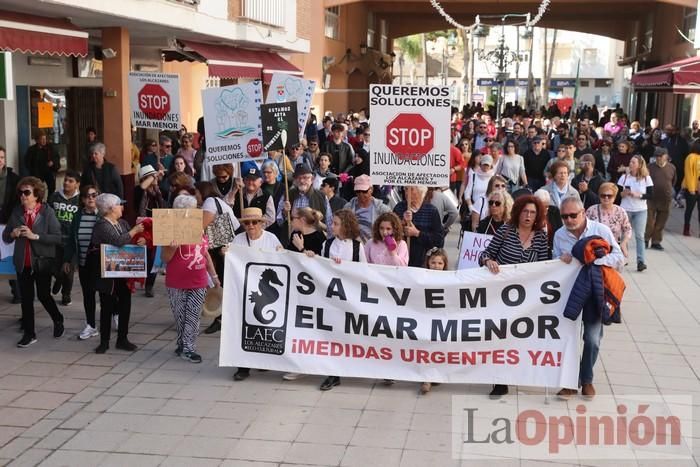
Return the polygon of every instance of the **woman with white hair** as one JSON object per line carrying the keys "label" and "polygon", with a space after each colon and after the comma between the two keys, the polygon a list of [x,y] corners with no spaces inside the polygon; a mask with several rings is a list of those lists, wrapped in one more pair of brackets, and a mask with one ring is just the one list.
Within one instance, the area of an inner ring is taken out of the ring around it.
{"label": "woman with white hair", "polygon": [[556,231],[563,226],[559,208],[558,206],[554,206],[551,202],[550,192],[543,188],[541,188],[535,191],[534,196],[538,199],[547,207],[546,218],[546,229],[548,237],[548,245],[551,252],[553,248],[553,239]]}
{"label": "woman with white hair", "polygon": [[[94,351],[99,354],[104,354],[109,347],[111,331],[111,318],[113,314],[118,314],[118,336],[115,348],[128,351],[134,351],[137,347],[127,339],[131,307],[131,293],[127,285],[127,279],[121,278],[99,278],[96,287],[99,293],[101,306],[100,319],[100,344]],[[138,224],[131,229],[126,220],[122,219],[123,211],[122,201],[118,196],[108,193],[102,193],[96,197],[96,204],[99,216],[94,226],[86,261],[99,266],[100,262],[100,245],[105,244],[120,247],[132,243],[132,238],[138,234],[144,231],[144,225]],[[144,245],[147,241],[141,237],[136,244]]]}
{"label": "woman with white hair", "polygon": [[106,152],[106,146],[102,143],[97,143],[92,146],[91,161],[89,165],[82,174],[81,181],[81,185],[93,185],[97,187],[101,193],[109,193],[114,194],[121,198],[124,196],[123,189],[123,184],[117,168],[111,163],[105,160]]}
{"label": "woman with white hair", "polygon": [[[171,245],[163,247],[161,257],[166,266],[166,283],[171,309],[175,318],[177,338],[177,345],[175,353],[182,358],[193,363],[201,363],[202,359],[196,352],[195,340],[199,330],[200,320],[200,313],[210,279],[214,286],[218,287],[221,285],[213,263],[208,251],[208,244],[206,236],[202,236],[202,241],[194,245]],[[197,198],[191,195],[183,194],[174,198],[173,209],[197,209]]]}
{"label": "woman with white hair", "polygon": [[409,256],[409,266],[422,267],[425,263],[425,255],[427,251],[434,247],[442,248],[444,244],[444,237],[441,218],[437,209],[426,197],[428,191],[426,186],[407,186],[404,190],[405,200],[398,203],[394,209],[394,211],[404,223],[404,235],[410,239]]}

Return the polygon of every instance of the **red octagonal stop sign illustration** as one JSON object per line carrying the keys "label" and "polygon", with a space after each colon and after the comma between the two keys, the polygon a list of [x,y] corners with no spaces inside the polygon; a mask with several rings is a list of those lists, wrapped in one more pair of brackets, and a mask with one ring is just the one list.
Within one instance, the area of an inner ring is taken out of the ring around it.
{"label": "red octagonal stop sign illustration", "polygon": [[415,113],[403,113],[396,116],[386,127],[386,144],[388,149],[398,156],[403,158],[418,159],[427,154],[433,149],[435,140],[434,135],[434,127],[421,114]]}
{"label": "red octagonal stop sign illustration", "polygon": [[138,101],[139,109],[146,115],[148,119],[155,120],[162,120],[170,111],[170,96],[159,84],[146,84],[138,93]]}

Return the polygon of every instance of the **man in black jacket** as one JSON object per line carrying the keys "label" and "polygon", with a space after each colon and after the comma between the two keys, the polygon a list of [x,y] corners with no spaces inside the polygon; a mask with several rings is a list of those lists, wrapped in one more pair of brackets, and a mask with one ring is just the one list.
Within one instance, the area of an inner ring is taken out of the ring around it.
{"label": "man in black jacket", "polygon": [[105,160],[106,146],[102,143],[96,143],[93,147],[91,164],[83,174],[81,180],[81,185],[94,185],[99,189],[101,193],[110,193],[116,195],[122,200],[124,197],[122,180],[115,166]]}
{"label": "man in black jacket", "polygon": [[[19,181],[19,176],[13,172],[12,168],[6,166],[6,149],[0,145],[0,224],[6,225],[14,207],[17,203],[17,184]],[[17,280],[9,280],[13,297],[11,303],[16,304],[21,302]]]}
{"label": "man in black jacket", "polygon": [[345,129],[341,123],[334,123],[332,126],[332,136],[325,144],[322,151],[331,154],[331,172],[338,174],[348,171],[352,166],[352,162],[355,154],[351,145],[343,140],[343,134]]}
{"label": "man in black jacket", "polygon": [[46,183],[48,193],[53,193],[55,190],[55,182],[56,174],[60,167],[60,157],[56,148],[49,142],[46,134],[42,132],[38,136],[35,144],[29,147],[25,156],[25,162],[31,176],[35,176]]}
{"label": "man in black jacket", "polygon": [[532,148],[526,151],[523,156],[528,184],[533,191],[533,192],[545,185],[544,171],[546,166],[550,159],[550,154],[545,148],[545,142],[542,137],[538,136],[532,139]]}

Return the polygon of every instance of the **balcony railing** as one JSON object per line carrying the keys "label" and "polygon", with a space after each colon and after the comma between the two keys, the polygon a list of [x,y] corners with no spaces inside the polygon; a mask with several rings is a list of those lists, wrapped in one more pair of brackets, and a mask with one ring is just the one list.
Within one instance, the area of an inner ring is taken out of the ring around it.
{"label": "balcony railing", "polygon": [[284,6],[286,0],[241,0],[241,16],[252,21],[277,27],[284,27]]}

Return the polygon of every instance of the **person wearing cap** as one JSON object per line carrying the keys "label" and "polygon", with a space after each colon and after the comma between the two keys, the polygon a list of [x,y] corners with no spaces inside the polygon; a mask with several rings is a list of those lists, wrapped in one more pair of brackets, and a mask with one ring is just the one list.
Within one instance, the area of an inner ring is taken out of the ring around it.
{"label": "person wearing cap", "polygon": [[647,200],[647,204],[648,214],[645,233],[645,243],[647,246],[651,242],[650,248],[657,250],[663,250],[661,243],[663,239],[663,233],[665,226],[670,214],[670,208],[673,197],[673,190],[676,180],[676,168],[673,164],[669,162],[669,156],[668,151],[664,148],[657,148],[655,152],[655,161],[648,166],[649,174],[653,183],[654,188],[651,198]]}
{"label": "person wearing cap", "polygon": [[105,160],[106,150],[106,146],[102,143],[97,143],[92,146],[92,159],[88,168],[83,172],[81,180],[81,185],[94,185],[99,189],[101,193],[110,193],[122,198],[124,197],[123,187],[123,183],[116,167],[111,163]]}
{"label": "person wearing cap", "polygon": [[[145,165],[140,168],[139,173],[139,183],[135,188],[134,202],[137,217],[152,217],[152,213],[153,209],[158,209],[167,208],[167,204],[163,197],[158,181],[158,172],[150,165]],[[149,272],[146,278],[145,285],[145,296],[151,298],[154,296],[153,291],[153,287],[158,274],[150,272],[155,261],[155,248],[147,248],[147,267]]]}
{"label": "person wearing cap", "polygon": [[[264,219],[263,214],[261,209],[256,207],[248,207],[243,209],[240,221],[243,224],[245,232],[234,237],[232,245],[244,246],[271,251],[278,251],[283,249],[283,247],[275,235],[263,229]],[[249,377],[251,368],[239,367],[233,377],[237,381],[242,381]]]}
{"label": "person wearing cap", "polygon": [[338,174],[348,171],[352,166],[352,162],[355,155],[354,151],[351,145],[343,140],[345,130],[343,125],[339,123],[334,123],[331,128],[332,137],[326,141],[322,151],[331,154],[331,172]]}
{"label": "person wearing cap", "polygon": [[354,213],[359,223],[361,240],[365,243],[372,239],[372,227],[377,218],[383,213],[390,212],[390,208],[379,199],[372,197],[373,188],[369,175],[362,175],[354,179],[354,190],[355,196],[343,207]]}
{"label": "person wearing cap", "polygon": [[545,185],[545,179],[544,175],[546,166],[550,159],[550,154],[546,147],[546,141],[541,137],[538,136],[532,139],[532,147],[525,152],[523,156],[525,167],[525,173],[528,181],[528,185],[535,191]]}
{"label": "person wearing cap", "polygon": [[289,200],[285,196],[280,200],[277,211],[277,224],[281,226],[280,234],[285,244],[288,242],[287,221],[287,215],[297,208],[308,207],[317,210],[324,214],[323,224],[328,225],[332,220],[332,213],[329,202],[325,195],[319,191],[313,188],[313,174],[310,168],[304,164],[297,166],[294,172],[294,186],[289,189]]}
{"label": "person wearing cap", "polygon": [[52,208],[48,204],[42,202],[45,196],[45,183],[37,177],[22,177],[17,186],[19,204],[15,206],[8,220],[2,235],[5,244],[14,242],[13,261],[21,295],[22,323],[23,337],[16,345],[22,349],[36,343],[34,307],[35,288],[39,300],[53,321],[53,337],[58,338],[64,334],[63,316],[58,309],[50,291],[53,260],[56,256],[56,248],[61,242],[61,227]]}
{"label": "person wearing cap", "polygon": [[[100,344],[94,351],[99,354],[105,353],[109,348],[112,314],[118,314],[118,335],[115,348],[128,351],[134,351],[137,347],[128,340],[128,332],[131,309],[131,293],[127,284],[127,279],[121,278],[98,278],[97,283],[101,306],[100,319]],[[115,194],[103,193],[96,197],[96,204],[99,215],[93,230],[86,261],[98,269],[100,268],[101,245],[105,244],[120,247],[132,243],[132,238],[145,230],[143,224],[138,224],[132,228],[122,217],[123,213],[123,201]],[[142,237],[137,244],[145,245],[146,240]]]}
{"label": "person wearing cap", "polygon": [[[208,243],[206,235],[202,235],[201,243],[193,245],[174,245],[164,246],[162,252],[162,258],[166,266],[166,285],[171,309],[175,318],[177,340],[176,355],[192,363],[201,363],[202,357],[196,353],[196,339],[200,324],[200,314],[210,279],[215,287],[221,287],[219,279],[208,251]],[[197,199],[193,195],[177,195],[173,203],[173,209],[193,209],[197,207]]]}
{"label": "person wearing cap", "polygon": [[470,172],[470,179],[464,194],[464,198],[471,213],[471,217],[478,216],[471,222],[474,226],[478,224],[479,219],[478,217],[479,213],[476,209],[476,204],[479,199],[485,195],[488,187],[489,181],[495,173],[493,169],[493,157],[487,154],[480,157],[479,166]]}
{"label": "person wearing cap", "polygon": [[333,175],[325,178],[321,183],[320,190],[326,197],[328,200],[332,213],[344,208],[348,201],[337,194],[339,183],[338,178]]}
{"label": "person wearing cap", "polygon": [[294,168],[298,165],[303,164],[307,164],[313,170],[314,166],[314,162],[308,153],[305,152],[303,145],[299,142],[296,143],[291,145],[288,145],[285,149],[286,156],[292,168]]}
{"label": "person wearing cap", "polygon": [[[255,167],[250,167],[246,172],[242,173],[244,187],[243,190],[243,208],[254,207],[259,208],[264,214],[264,222],[263,229],[265,229],[275,222],[275,209],[273,197],[266,193],[262,189],[262,179],[260,170]],[[236,217],[241,217],[241,197],[236,195],[233,207],[234,213]]]}

